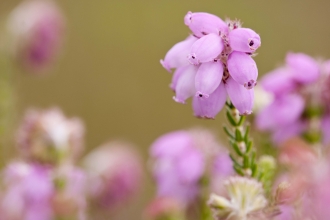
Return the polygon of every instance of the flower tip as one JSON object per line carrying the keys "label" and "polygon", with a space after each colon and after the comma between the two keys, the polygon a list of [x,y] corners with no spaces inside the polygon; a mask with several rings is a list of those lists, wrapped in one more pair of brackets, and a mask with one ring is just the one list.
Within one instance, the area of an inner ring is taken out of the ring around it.
{"label": "flower tip", "polygon": [[251,80],[245,83],[244,82],[244,87],[247,89],[251,89],[255,87],[257,85],[257,81],[256,81],[252,79]]}
{"label": "flower tip", "polygon": [[195,96],[201,98],[209,98],[209,95],[201,92],[199,91],[197,91]]}
{"label": "flower tip", "polygon": [[178,103],[185,104],[187,103],[183,100],[179,99],[175,96],[173,96],[173,100]]}
{"label": "flower tip", "polygon": [[169,72],[171,73],[171,69],[167,62],[162,59],[161,58],[160,62],[163,67]]}
{"label": "flower tip", "polygon": [[188,54],[187,58],[189,63],[194,65],[198,65],[199,64],[199,60],[197,58],[195,53],[192,53]]}
{"label": "flower tip", "polygon": [[240,113],[241,117],[243,115],[248,115],[252,114],[253,111],[246,111],[242,113]]}
{"label": "flower tip", "polygon": [[184,20],[185,25],[189,26],[190,22],[191,24],[192,12],[191,11],[187,11],[189,12],[185,15]]}
{"label": "flower tip", "polygon": [[197,118],[202,119],[211,120],[215,120],[215,117],[204,115],[203,116],[195,114],[194,116]]}
{"label": "flower tip", "polygon": [[258,49],[261,45],[261,41],[259,35],[257,35],[257,37],[250,38],[248,41],[249,43],[249,48],[252,50],[250,51],[254,51]]}

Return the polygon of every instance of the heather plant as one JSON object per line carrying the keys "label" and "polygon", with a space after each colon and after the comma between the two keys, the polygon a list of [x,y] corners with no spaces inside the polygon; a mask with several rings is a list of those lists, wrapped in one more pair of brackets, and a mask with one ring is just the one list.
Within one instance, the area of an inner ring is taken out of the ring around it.
{"label": "heather plant", "polygon": [[[198,127],[175,130],[161,135],[150,144],[147,161],[137,152],[135,144],[119,140],[110,140],[84,154],[86,130],[83,120],[77,117],[67,117],[59,107],[41,109],[36,107],[27,109],[21,118],[10,146],[15,147],[16,154],[6,158],[5,165],[1,170],[0,187],[0,220],[92,220],[114,219],[117,211],[127,212],[131,205],[129,201],[148,185],[143,183],[144,171],[149,172],[155,186],[153,195],[143,212],[134,214],[134,219],[159,220],[269,220],[325,220],[330,218],[328,206],[330,199],[330,165],[329,160],[330,102],[330,61],[315,58],[303,53],[287,53],[284,65],[258,79],[258,68],[254,59],[261,44],[261,38],[255,31],[243,26],[239,20],[223,20],[215,15],[204,12],[188,12],[182,20],[190,32],[186,39],[174,45],[160,62],[167,71],[173,74],[170,87],[175,93],[173,100],[184,105],[191,99],[194,115],[200,119],[214,119],[223,110],[226,121],[222,131],[226,140],[218,138],[219,131]],[[9,14],[6,27],[6,47],[2,48],[1,67],[9,69],[13,65],[30,74],[26,77],[37,77],[48,72],[56,62],[65,38],[66,18],[54,0],[25,0]],[[0,102],[1,117],[5,118],[11,102],[11,78],[4,76],[0,94],[5,93]],[[0,118],[0,135],[5,134],[5,120]],[[265,147],[273,147],[273,154],[265,154]]]}

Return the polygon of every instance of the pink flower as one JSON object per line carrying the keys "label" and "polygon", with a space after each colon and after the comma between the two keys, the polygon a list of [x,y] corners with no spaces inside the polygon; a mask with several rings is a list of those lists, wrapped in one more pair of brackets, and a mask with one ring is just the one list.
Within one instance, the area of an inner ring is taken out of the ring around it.
{"label": "pink flower", "polygon": [[168,133],[158,138],[152,145],[150,149],[150,153],[152,160],[153,173],[157,186],[157,197],[173,198],[187,205],[194,201],[197,197],[201,189],[200,181],[203,176],[208,177],[215,184],[232,173],[231,161],[227,152],[221,147],[212,133],[203,129],[194,129],[186,131],[182,130]]}
{"label": "pink flower", "polygon": [[[246,28],[241,28],[239,22],[230,20],[227,24],[215,15],[202,12],[193,13],[189,11],[184,19],[185,24],[189,27],[193,35],[172,47],[161,62],[165,69],[169,70],[176,67],[172,80],[171,88],[176,93],[174,100],[179,103],[186,103],[186,100],[195,94],[193,101],[193,107],[195,115],[202,118],[214,118],[224,105],[228,94],[235,107],[239,110],[240,114],[249,114],[252,112],[253,100],[253,90],[251,90],[257,83],[258,70],[256,64],[251,56],[258,48],[261,45],[260,36],[250,29]],[[243,87],[238,93],[234,92],[228,84],[235,86],[237,83]],[[189,63],[183,61],[185,58]],[[235,84],[229,81],[235,81]],[[247,98],[248,101],[242,101]],[[230,92],[226,89],[230,88]]]}
{"label": "pink flower", "polygon": [[53,215],[51,200],[54,193],[54,189],[52,180],[50,170],[44,167],[37,165],[31,165],[18,162],[13,162],[4,170],[4,178],[5,192],[2,199],[1,206],[4,211],[3,215],[9,220],[23,219],[24,220],[49,220],[53,219]]}
{"label": "pink flower", "polygon": [[[258,129],[272,132],[274,143],[281,143],[294,136],[298,136],[305,132],[309,132],[309,126],[315,127],[315,121],[311,117],[327,118],[324,116],[329,114],[329,110],[327,106],[328,100],[328,89],[329,70],[327,62],[320,64],[316,62],[313,58],[305,54],[299,53],[288,53],[286,57],[286,64],[270,72],[262,78],[261,83],[264,90],[272,94],[274,98],[272,102],[258,113],[256,118],[256,122]],[[326,132],[323,128],[325,128],[327,123],[322,123],[321,132]],[[310,115],[312,114],[319,114],[317,115]],[[328,120],[322,120],[325,122]],[[326,138],[324,138],[326,143]]]}
{"label": "pink flower", "polygon": [[197,195],[198,191],[198,183],[204,171],[204,159],[201,151],[194,146],[194,141],[188,132],[182,131],[177,131],[162,136],[155,141],[151,146],[150,153],[154,161],[153,172],[157,185],[157,196],[162,197],[172,197],[176,198],[180,201],[187,203],[194,199]]}
{"label": "pink flower", "polygon": [[12,43],[11,47],[13,55],[20,65],[27,70],[37,73],[44,72],[55,59],[62,41],[64,29],[64,19],[62,13],[53,1],[32,0],[30,1],[25,1],[18,6],[11,14],[9,18],[8,25],[9,32]]}
{"label": "pink flower", "polygon": [[131,145],[123,142],[111,142],[97,148],[87,155],[84,160],[84,165],[88,172],[90,177],[90,182],[88,185],[88,189],[91,199],[97,204],[99,208],[107,210],[112,210],[122,205],[135,195],[138,191],[141,184],[142,174],[142,167],[140,158]]}

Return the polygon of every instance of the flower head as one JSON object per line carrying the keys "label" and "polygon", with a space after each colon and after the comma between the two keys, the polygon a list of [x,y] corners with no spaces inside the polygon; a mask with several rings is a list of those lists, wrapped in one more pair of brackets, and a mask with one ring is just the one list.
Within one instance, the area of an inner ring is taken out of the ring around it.
{"label": "flower head", "polygon": [[80,154],[83,149],[83,141],[84,127],[81,121],[77,118],[67,119],[59,109],[55,108],[43,111],[32,109],[28,110],[18,130],[17,137],[17,146],[21,154],[27,159],[47,163],[57,163],[61,160],[66,159],[76,159]]}
{"label": "flower head", "polygon": [[43,72],[53,61],[57,53],[62,40],[64,28],[64,19],[62,14],[54,2],[50,0],[42,1],[44,0],[26,0],[17,7],[11,14],[8,21],[8,27],[11,43],[11,49],[14,57],[23,68],[36,73]]}
{"label": "flower head", "polygon": [[228,198],[227,198],[213,194],[210,197],[208,203],[211,208],[216,219],[226,219],[241,220],[256,219],[257,212],[261,210],[267,206],[267,201],[263,193],[263,189],[261,183],[257,182],[256,180],[243,177],[230,177],[225,184],[226,191],[228,194]]}
{"label": "flower head", "polygon": [[238,21],[230,21],[224,22],[218,17],[209,13],[199,12],[194,13],[188,12],[184,19],[184,23],[188,26],[192,33],[187,39],[174,45],[165,56],[161,63],[166,70],[176,69],[172,81],[171,87],[175,92],[174,101],[181,103],[185,103],[187,99],[193,96],[193,108],[195,116],[203,118],[214,118],[224,106],[228,94],[229,98],[242,115],[251,114],[254,100],[254,96],[253,89],[257,83],[258,70],[256,64],[251,55],[256,51],[261,44],[260,36],[252,30],[247,28],[242,28]]}

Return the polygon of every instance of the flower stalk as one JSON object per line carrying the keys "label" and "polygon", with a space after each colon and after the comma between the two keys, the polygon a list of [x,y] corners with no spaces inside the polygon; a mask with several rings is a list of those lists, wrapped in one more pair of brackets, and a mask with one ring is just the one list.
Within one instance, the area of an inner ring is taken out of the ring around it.
{"label": "flower stalk", "polygon": [[233,162],[233,167],[237,174],[241,176],[251,177],[259,179],[261,178],[261,174],[258,170],[256,159],[256,153],[253,147],[253,143],[249,136],[250,126],[243,126],[246,118],[244,115],[239,115],[239,113],[232,103],[226,102],[227,111],[226,116],[231,126],[231,129],[224,125],[224,130],[227,135],[229,139],[230,144],[234,151],[230,156]]}

